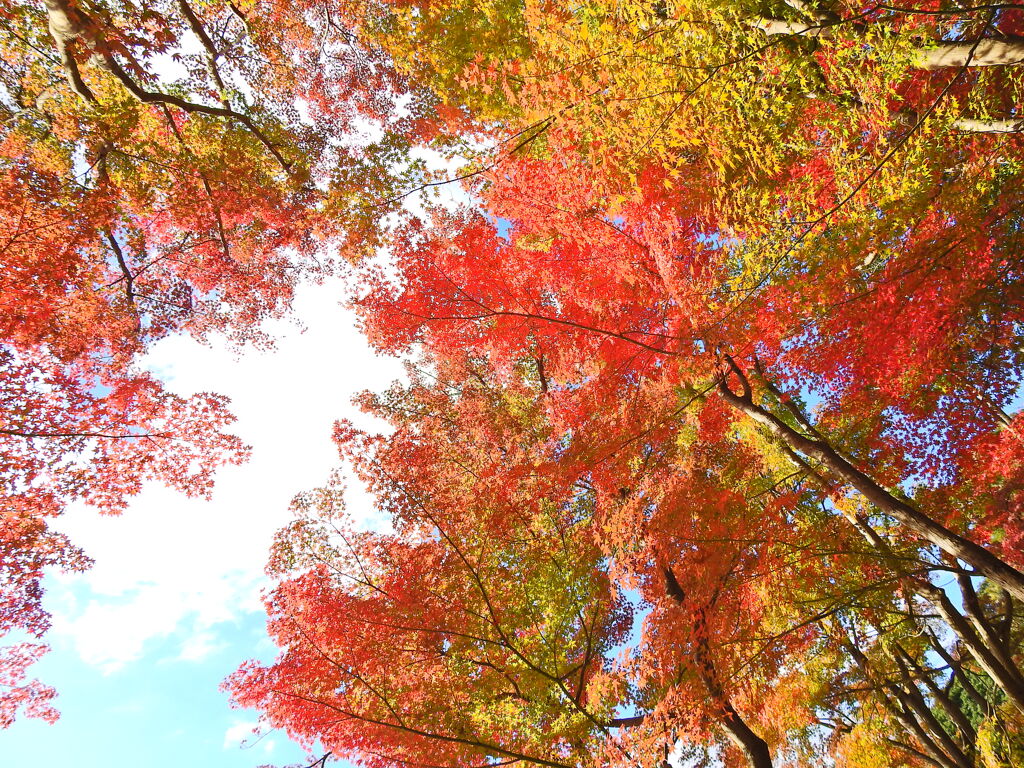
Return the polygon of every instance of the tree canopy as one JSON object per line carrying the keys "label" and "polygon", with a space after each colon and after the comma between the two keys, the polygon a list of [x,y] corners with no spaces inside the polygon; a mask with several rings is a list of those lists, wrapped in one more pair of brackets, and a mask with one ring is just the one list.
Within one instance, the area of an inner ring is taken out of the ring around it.
{"label": "tree canopy", "polygon": [[[215,464],[243,453],[231,436],[191,425],[230,423],[225,403],[212,395],[182,402],[132,366],[148,343],[168,333],[225,331],[258,342],[260,320],[285,311],[296,281],[322,276],[332,256],[346,257],[351,302],[376,348],[412,359],[408,382],[362,402],[392,430],[375,436],[338,423],[335,440],[392,520],[389,531],[361,531],[346,516],[338,482],[299,496],[270,562],[279,583],[266,601],[279,659],[245,665],[226,683],[234,698],[302,742],[369,766],[610,765],[702,764],[986,767],[1024,765],[1024,542],[1021,391],[1024,7],[1012,4],[741,2],[377,2],[100,4],[49,1],[7,12],[4,142],[7,312],[4,480],[17,504],[3,563],[25,598],[10,601],[10,626],[44,627],[36,593],[42,566],[84,564],[69,543],[45,537],[45,518],[79,497],[113,511],[150,476],[201,493]],[[400,208],[414,193],[462,182],[474,206]],[[417,161],[427,149],[462,164],[442,178]],[[10,707],[45,698],[12,677]],[[178,453],[155,461],[152,446],[173,433]]]}

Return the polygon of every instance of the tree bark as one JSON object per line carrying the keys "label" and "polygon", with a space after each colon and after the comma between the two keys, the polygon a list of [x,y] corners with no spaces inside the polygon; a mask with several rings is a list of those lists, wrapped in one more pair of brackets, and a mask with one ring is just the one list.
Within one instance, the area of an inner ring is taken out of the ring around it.
{"label": "tree bark", "polygon": [[936,70],[945,68],[971,66],[1012,66],[1024,63],[1024,39],[1016,38],[991,38],[975,42],[940,42],[937,47],[920,50],[917,55],[919,66],[927,70]]}
{"label": "tree bark", "polygon": [[[693,655],[698,674],[711,697],[723,708],[724,716],[720,722],[729,738],[743,753],[752,768],[773,768],[773,763],[768,744],[754,732],[726,697],[720,684],[713,664],[708,656],[706,641],[701,638]],[[682,603],[685,594],[670,568],[665,567],[666,591],[669,597],[678,604]]]}
{"label": "tree bark", "polygon": [[47,12],[49,32],[55,43],[68,82],[74,92],[86,101],[94,103],[98,100],[82,79],[73,51],[75,40],[83,31],[83,27],[75,12],[65,0],[45,0],[44,4]]}
{"label": "tree bark", "polygon": [[772,413],[754,403],[749,383],[734,361],[729,358],[729,366],[739,379],[744,392],[739,395],[733,392],[724,377],[718,387],[723,398],[731,405],[765,428],[771,435],[790,448],[814,459],[826,467],[832,475],[851,486],[882,511],[890,515],[908,530],[937,547],[944,552],[970,565],[1024,602],[1024,575],[983,547],[957,534],[898,498],[854,466],[820,437],[802,435]]}
{"label": "tree bark", "polygon": [[935,635],[928,631],[928,636],[933,649],[945,662],[963,689],[979,709],[979,710],[987,715],[991,714],[992,704],[984,698],[964,671],[961,662],[950,654]]}
{"label": "tree bark", "polygon": [[743,751],[752,768],[773,768],[773,763],[767,743],[751,730],[743,719],[733,708],[730,702],[724,701],[725,715],[723,726],[734,744]]}
{"label": "tree bark", "polygon": [[1007,698],[1020,712],[1024,713],[1024,689],[1018,681],[1019,673],[1014,674],[1015,670],[1007,670],[995,655],[994,656],[983,639],[979,638],[969,623],[957,610],[943,590],[921,579],[917,584],[919,590],[939,611],[942,616],[988,677],[1003,691]]}
{"label": "tree bark", "polygon": [[[963,712],[935,682],[930,671],[922,668],[919,663],[896,642],[894,649],[904,660],[930,691],[933,698],[943,709],[957,727],[961,734],[961,740],[968,748],[976,742],[976,734],[973,727]],[[955,671],[951,670],[951,674],[955,674]]]}
{"label": "tree bark", "polygon": [[875,694],[882,705],[890,712],[909,734],[914,736],[927,755],[929,760],[942,768],[961,768],[939,746],[920,722],[914,711],[907,706],[906,697],[892,682],[884,679],[878,680],[870,661],[853,639],[846,637],[840,641],[847,649],[862,672],[864,679],[873,685]]}
{"label": "tree bark", "polygon": [[976,631],[980,642],[984,643],[986,647],[993,656],[1003,667],[1024,696],[1024,679],[1013,658],[1012,653],[1005,646],[999,633],[991,624],[985,615],[969,577],[959,573],[957,577],[967,618],[974,627]]}
{"label": "tree bark", "polygon": [[832,31],[826,23],[814,22],[791,21],[769,18],[757,18],[750,21],[750,25],[769,36],[783,35],[809,37],[813,38],[820,37],[832,37]]}
{"label": "tree bark", "polygon": [[[937,70],[947,68],[994,66],[1012,66],[1024,64],[1024,39],[1015,37],[986,38],[978,42],[939,41],[933,46],[917,49],[915,56],[917,67],[927,70]],[[750,20],[748,24],[769,36],[794,36],[814,38],[828,38],[834,35],[833,27],[842,22],[837,20],[822,18],[816,21],[794,21],[762,17]]]}
{"label": "tree bark", "polygon": [[903,686],[893,685],[892,690],[896,693],[904,707],[912,711],[925,729],[931,734],[937,745],[948,757],[954,763],[961,768],[973,768],[973,762],[964,751],[948,733],[938,721],[925,700],[903,661],[899,656],[895,654],[894,659],[897,663],[903,680]]}
{"label": "tree bark", "polygon": [[956,130],[968,133],[1015,133],[1024,132],[1024,120],[1018,119],[1003,119],[983,120],[971,118],[958,118],[952,122],[952,127]]}

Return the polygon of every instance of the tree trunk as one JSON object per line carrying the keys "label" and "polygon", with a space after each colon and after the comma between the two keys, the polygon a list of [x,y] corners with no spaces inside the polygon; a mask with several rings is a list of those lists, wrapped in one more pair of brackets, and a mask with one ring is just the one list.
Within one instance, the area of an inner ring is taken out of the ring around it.
{"label": "tree trunk", "polygon": [[[904,660],[929,690],[934,700],[939,704],[961,732],[961,742],[969,748],[976,743],[976,732],[964,713],[935,682],[932,676],[932,672],[921,667],[915,659],[897,643],[894,646],[896,653],[900,654]],[[956,670],[951,669],[951,674],[956,675]]]}
{"label": "tree trunk", "polygon": [[940,42],[937,47],[920,50],[917,55],[918,65],[927,70],[934,70],[953,67],[976,66],[1010,66],[1024,63],[1024,40],[1017,38],[995,39],[984,39],[976,43],[970,42]]}
{"label": "tree trunk", "polygon": [[968,133],[1013,133],[1024,132],[1024,120],[1018,119],[1002,119],[984,120],[969,118],[960,118],[953,121],[952,127],[956,130]]}
{"label": "tree trunk", "polygon": [[740,379],[744,392],[739,396],[731,390],[724,379],[719,385],[719,391],[727,402],[767,429],[770,434],[792,449],[816,460],[826,467],[831,474],[849,484],[882,511],[890,515],[911,532],[934,545],[944,552],[968,564],[1024,602],[1024,575],[983,547],[957,534],[898,498],[854,466],[821,438],[803,436],[773,414],[753,402],[749,383],[735,364],[730,363],[732,369]]}
{"label": "tree trunk", "polygon": [[[706,643],[702,638],[694,654],[694,659],[698,674],[712,698],[721,705],[724,713],[721,723],[729,738],[743,753],[752,768],[774,768],[768,744],[753,731],[725,696],[720,684],[713,664],[708,656]],[[684,592],[670,568],[665,567],[666,593],[676,604],[681,604],[684,598]]]}
{"label": "tree trunk", "polygon": [[[937,41],[933,47],[920,48],[916,52],[916,66],[926,70],[982,66],[1011,66],[1024,64],[1024,39],[1015,37],[985,39],[975,42]],[[747,23],[769,36],[795,36],[817,38],[826,38],[835,35],[832,27],[841,22],[823,18],[818,21],[794,21],[762,17],[753,19]]]}
{"label": "tree trunk", "polygon": [[943,618],[992,682],[1000,688],[1009,700],[1020,712],[1024,714],[1024,689],[1019,682],[1019,673],[1015,674],[1015,669],[1008,670],[990,650],[984,640],[976,634],[969,623],[957,610],[943,590],[928,582],[922,580],[917,582],[918,589],[939,611]]}
{"label": "tree trunk", "polygon": [[932,763],[943,768],[961,768],[939,746],[920,722],[912,709],[906,706],[906,699],[892,682],[885,679],[878,679],[869,660],[853,639],[846,637],[840,641],[847,649],[862,672],[864,679],[875,686],[874,692],[880,703],[890,712],[909,734],[913,735]]}
{"label": "tree trunk", "polygon": [[736,712],[727,700],[724,705],[726,712],[723,725],[733,743],[744,752],[752,768],[773,768],[773,763],[767,743],[751,730],[744,720]]}

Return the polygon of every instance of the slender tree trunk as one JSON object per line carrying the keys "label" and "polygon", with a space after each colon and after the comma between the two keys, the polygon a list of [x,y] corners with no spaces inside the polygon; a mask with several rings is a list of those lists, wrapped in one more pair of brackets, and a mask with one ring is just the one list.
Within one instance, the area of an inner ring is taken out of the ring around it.
{"label": "slender tree trunk", "polygon": [[971,118],[960,118],[953,121],[952,126],[954,130],[970,133],[1015,133],[1024,132],[1024,120],[1018,119],[1003,119],[983,120]]}
{"label": "slender tree trunk", "polygon": [[928,632],[932,647],[935,651],[946,663],[964,690],[982,713],[991,714],[992,704],[984,698],[964,671],[961,663],[958,659],[954,659],[937,638],[932,633]]}
{"label": "slender tree trunk", "polygon": [[751,26],[769,36],[783,35],[809,37],[831,37],[833,33],[827,23],[819,22],[792,21],[769,18],[757,18],[749,22]]}
{"label": "slender tree trunk", "polygon": [[739,396],[730,389],[724,378],[719,385],[719,392],[728,403],[765,428],[771,435],[790,448],[821,463],[835,476],[854,488],[879,509],[890,515],[908,530],[937,547],[944,552],[970,565],[1024,602],[1024,575],[983,547],[955,533],[900,499],[855,467],[822,438],[816,435],[809,437],[801,434],[770,412],[754,403],[749,383],[746,377],[734,362],[729,360],[730,367],[740,380],[743,391]]}
{"label": "slender tree trunk", "polygon": [[980,640],[1009,673],[1024,693],[1024,678],[1012,657],[1012,653],[1006,648],[998,631],[991,623],[985,615],[969,577],[961,574],[958,579],[966,615],[976,630]]}
{"label": "slender tree trunk", "polygon": [[[694,654],[694,661],[699,675],[709,694],[723,709],[724,715],[720,722],[721,726],[735,746],[741,750],[752,768],[773,768],[773,762],[768,744],[754,732],[726,697],[720,684],[713,664],[708,655],[706,642],[701,638]],[[666,591],[669,597],[678,604],[682,604],[684,593],[670,568],[666,567],[664,573],[666,580]]]}
{"label": "slender tree trunk", "polygon": [[1009,700],[1020,712],[1024,713],[1024,688],[1019,681],[1019,673],[1014,669],[1007,670],[982,639],[975,632],[969,623],[957,610],[943,590],[923,580],[918,582],[918,589],[938,610],[947,623],[987,675],[1005,694]]}
{"label": "slender tree trunk", "polygon": [[891,713],[907,732],[913,736],[924,750],[930,761],[942,768],[962,768],[936,742],[931,733],[922,725],[913,709],[908,706],[907,695],[894,684],[885,678],[879,679],[869,659],[857,645],[855,640],[847,636],[839,640],[847,649],[867,681],[873,685],[875,694],[882,705]]}
{"label": "slender tree trunk", "polygon": [[[901,656],[910,669],[921,679],[930,692],[933,698],[943,709],[960,731],[962,743],[969,748],[976,740],[975,730],[963,712],[935,682],[932,676],[932,672],[923,668],[912,656],[897,643],[894,647],[897,654]],[[950,672],[955,675],[955,670]]]}
{"label": "slender tree trunk", "polygon": [[[1024,39],[1015,37],[985,39],[975,42],[937,41],[934,45],[916,50],[916,66],[926,70],[936,70],[948,68],[995,66],[1011,66],[1024,64]],[[823,18],[817,21],[794,21],[770,18],[755,18],[747,23],[769,36],[794,36],[818,38],[825,38],[834,36],[834,27],[842,21]]]}
{"label": "slender tree trunk", "polygon": [[920,66],[927,70],[935,70],[945,68],[971,66],[1010,66],[1024,64],[1024,40],[1017,38],[997,39],[984,39],[976,43],[970,42],[940,42],[937,47],[924,49],[918,52],[917,59]]}
{"label": "slender tree trunk", "polygon": [[893,684],[892,688],[905,708],[914,713],[921,724],[933,737],[937,745],[941,748],[951,761],[961,768],[972,768],[974,762],[938,721],[910,674],[908,669],[898,655],[894,657],[900,670],[903,681],[903,687]]}

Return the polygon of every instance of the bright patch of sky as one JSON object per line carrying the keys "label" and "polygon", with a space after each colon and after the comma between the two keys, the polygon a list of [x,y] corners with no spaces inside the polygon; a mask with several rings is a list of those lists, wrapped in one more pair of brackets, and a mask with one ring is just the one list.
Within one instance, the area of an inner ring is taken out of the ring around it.
{"label": "bright patch of sky", "polygon": [[[339,462],[330,435],[334,419],[344,417],[371,429],[375,425],[349,402],[356,391],[383,389],[403,374],[399,361],[375,356],[355,327],[353,315],[339,304],[343,291],[337,283],[301,289],[295,301],[297,319],[307,330],[283,321],[270,326],[276,349],[234,353],[221,343],[205,347],[185,338],[170,338],[156,345],[145,362],[180,395],[212,390],[229,396],[238,419],[233,430],[252,446],[252,459],[243,466],[222,468],[212,500],[188,499],[158,486],[147,487],[121,517],[102,517],[88,509],[74,509],[57,524],[97,561],[93,569],[83,575],[48,577],[46,599],[55,621],[48,639],[54,650],[34,668],[36,676],[60,689],[57,704],[63,715],[55,726],[21,718],[0,736],[0,763],[5,768],[37,768],[40,762],[77,768],[179,768],[183,766],[237,768],[306,763],[305,755],[280,732],[253,737],[256,712],[230,710],[218,684],[246,658],[272,659],[276,651],[265,634],[260,592],[267,584],[263,569],[273,533],[289,520],[288,503],[297,492],[322,485]],[[372,525],[376,517],[367,494],[350,481],[349,510],[356,520]]]}

